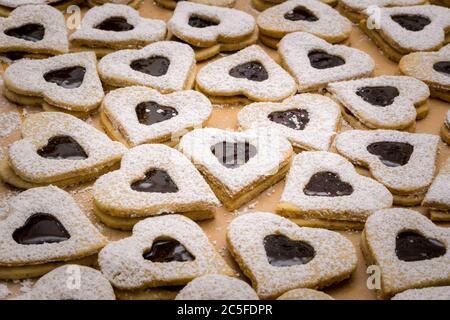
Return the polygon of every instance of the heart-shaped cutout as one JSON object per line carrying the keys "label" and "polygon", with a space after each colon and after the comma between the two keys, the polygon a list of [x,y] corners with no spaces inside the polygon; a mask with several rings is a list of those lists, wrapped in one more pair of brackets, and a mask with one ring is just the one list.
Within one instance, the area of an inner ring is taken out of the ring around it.
{"label": "heart-shaped cutout", "polygon": [[195,79],[195,54],[193,50],[189,45],[174,41],[160,41],[148,45],[142,49],[136,50],[125,50],[117,51],[107,55],[100,60],[98,67],[100,76],[104,82],[112,86],[118,87],[122,87],[134,85],[140,85],[150,87],[164,93],[189,89],[191,88]]}
{"label": "heart-shaped cutout", "polygon": [[286,98],[295,93],[295,83],[288,73],[283,69],[260,47],[256,45],[252,45],[231,55],[219,59],[210,63],[201,69],[198,74],[196,80],[196,85],[199,90],[213,96],[224,98],[234,96],[244,96],[251,100],[260,101],[278,101]]}
{"label": "heart-shaped cutout", "polygon": [[24,225],[14,231],[13,238],[17,243],[24,245],[36,245],[46,243],[58,243],[69,239],[70,235],[58,219],[52,215],[45,213],[35,213],[27,219]]}
{"label": "heart-shaped cutout", "polygon": [[202,229],[194,221],[179,215],[167,215],[146,219],[136,224],[130,237],[111,243],[100,252],[98,261],[101,271],[114,286],[123,290],[137,290],[149,288],[156,289],[163,285],[184,285],[193,279],[206,274],[218,274],[231,275],[233,272],[216,250]]}
{"label": "heart-shaped cutout", "polygon": [[164,21],[140,16],[139,12],[127,5],[111,3],[107,3],[89,9],[83,17],[81,24],[70,36],[71,44],[81,47],[84,50],[96,50],[99,48],[107,52],[115,51],[119,49],[137,49],[154,42],[164,40],[166,33],[166,25]]}
{"label": "heart-shaped cutout", "polygon": [[428,108],[426,102],[430,94],[428,86],[423,82],[412,77],[398,76],[382,76],[369,78],[330,83],[326,89],[333,94],[334,98],[340,102],[347,113],[343,112],[343,116],[355,127],[373,129],[391,129],[407,131],[414,127],[416,120],[424,116],[422,110],[425,109],[425,117]]}
{"label": "heart-shaped cutout", "polygon": [[391,19],[407,30],[417,32],[415,31],[420,31],[424,29],[425,27],[431,23],[431,21],[428,17],[420,15],[404,14],[396,14],[398,15],[393,15],[392,14]]}
{"label": "heart-shaped cutout", "polygon": [[36,42],[41,40],[44,38],[45,32],[45,28],[43,25],[34,23],[29,23],[21,26],[20,27],[12,28],[5,30],[4,33],[9,36],[14,37],[28,41]]}
{"label": "heart-shaped cutout", "polygon": [[131,189],[136,191],[143,192],[171,193],[178,192],[179,190],[177,186],[170,176],[166,171],[157,169],[151,169],[145,173],[145,178],[134,182],[131,185]]}
{"label": "heart-shaped cutout", "polygon": [[347,196],[353,194],[353,187],[349,183],[342,181],[338,174],[328,171],[322,171],[324,172],[319,172],[313,175],[308,182],[303,190],[304,193],[309,196],[333,197]]}
{"label": "heart-shaped cutout", "polygon": [[355,249],[349,240],[337,233],[323,229],[299,227],[289,220],[271,213],[262,212],[240,215],[229,224],[227,235],[227,242],[231,253],[242,270],[251,281],[254,288],[261,299],[271,299],[295,288],[313,288],[326,286],[349,277],[355,269],[357,259]]}
{"label": "heart-shaped cutout", "polygon": [[[106,245],[107,240],[94,226],[78,206],[70,194],[54,186],[33,188],[25,191],[10,199],[7,207],[8,213],[7,217],[0,222],[0,263],[2,267],[1,279],[17,279],[33,277],[38,277],[59,266],[61,262],[82,261],[90,262],[96,260],[96,254]],[[17,267],[27,271],[21,274],[17,274]]]}
{"label": "heart-shaped cutout", "polygon": [[280,134],[278,130],[271,128],[261,128],[239,132],[233,132],[211,128],[193,130],[182,137],[178,148],[191,160],[213,188],[219,198],[228,210],[234,210],[258,195],[264,189],[262,185],[270,179],[270,185],[281,179],[289,166],[290,158],[292,154],[292,148],[288,140]]}
{"label": "heart-shaped cutout", "polygon": [[174,261],[181,262],[192,261],[196,258],[178,241],[174,239],[168,238],[163,238],[161,239],[155,239],[150,250],[143,253],[144,259],[149,260],[153,262],[165,263]]}
{"label": "heart-shaped cutout", "polygon": [[190,161],[175,149],[161,144],[145,144],[129,150],[122,160],[120,169],[100,177],[95,183],[93,189],[95,212],[99,218],[111,227],[129,230],[140,220],[165,213],[175,213],[184,214],[197,220],[201,220],[213,217],[215,208],[219,203],[210,188]]}
{"label": "heart-shaped cutout", "polygon": [[433,69],[436,71],[449,75],[450,75],[450,61],[439,61],[433,65]]}
{"label": "heart-shaped cutout", "polygon": [[[373,177],[387,187],[394,195],[394,203],[402,205],[406,200],[409,206],[420,203],[433,179],[436,165],[439,141],[439,136],[427,134],[414,134],[391,130],[351,130],[351,131],[339,133],[335,141],[337,151],[355,164],[367,167]],[[410,195],[415,195],[415,199],[411,199]]]}
{"label": "heart-shaped cutout", "polygon": [[340,108],[332,99],[316,94],[300,94],[287,99],[280,103],[253,103],[243,108],[238,114],[238,120],[240,127],[247,129],[260,127],[273,128],[278,130],[289,139],[294,148],[305,150],[328,150],[339,123],[340,119]]}
{"label": "heart-shaped cutout", "polygon": [[306,8],[302,6],[297,6],[291,11],[290,11],[284,15],[284,18],[288,20],[295,21],[300,21],[298,20],[312,22],[318,21],[318,19],[316,15]]}
{"label": "heart-shaped cutout", "polygon": [[166,143],[174,146],[183,134],[195,127],[201,127],[211,114],[212,108],[211,104],[205,96],[195,91],[184,91],[163,95],[154,90],[143,87],[129,87],[108,92],[104,100],[101,119],[108,134],[112,137],[130,146],[134,146],[145,143]]}
{"label": "heart-shaped cutout", "polygon": [[410,231],[403,231],[397,235],[396,240],[396,247],[395,251],[397,256],[400,260],[409,262],[414,261],[418,261],[427,260],[435,258],[442,256],[446,253],[446,248],[444,244],[438,240],[434,239],[427,238],[420,234],[416,232]]}
{"label": "heart-shaped cutout", "polygon": [[248,142],[240,142],[236,143],[224,141],[211,146],[211,151],[216,157],[221,164],[227,168],[236,168],[246,163],[257,154],[257,148],[253,145]]}
{"label": "heart-shaped cutout", "polygon": [[282,59],[282,63],[296,80],[299,92],[310,91],[322,88],[330,82],[342,81],[342,80],[358,78],[371,75],[375,68],[375,64],[372,58],[366,53],[357,49],[341,45],[333,45],[320,38],[308,33],[302,32],[295,32],[285,36],[280,42],[278,47],[278,51]]}
{"label": "heart-shaped cutout", "polygon": [[82,160],[87,158],[88,156],[84,150],[72,137],[68,136],[52,136],[48,141],[47,145],[46,145],[37,151],[40,156],[49,159],[57,159]]}
{"label": "heart-shaped cutout", "polygon": [[220,22],[213,21],[212,19],[203,18],[195,15],[191,15],[189,18],[188,23],[191,27],[198,28],[204,28],[212,26],[217,26]]}
{"label": "heart-shaped cutout", "polygon": [[21,51],[32,57],[46,55],[44,56],[61,54],[69,52],[68,47],[67,30],[63,14],[59,10],[47,5],[34,5],[32,6],[25,5],[17,7],[7,18],[0,17],[0,50],[3,54]]}
{"label": "heart-shaped cutout", "polygon": [[54,70],[48,72],[43,75],[44,79],[48,82],[57,84],[57,85],[67,89],[79,88],[82,84],[85,76],[86,70],[84,67],[78,66],[73,67],[68,67],[60,69]]}
{"label": "heart-shaped cutout", "polygon": [[378,156],[382,163],[389,167],[394,167],[403,166],[407,164],[411,156],[414,151],[414,146],[408,143],[401,142],[385,141],[381,141],[372,143],[367,146],[367,151],[372,154]]}
{"label": "heart-shaped cutout", "polygon": [[352,164],[342,156],[329,152],[319,151],[315,152],[303,152],[294,157],[291,167],[286,180],[286,185],[276,209],[277,213],[297,220],[303,225],[318,227],[325,225],[329,228],[344,229],[361,229],[369,216],[376,210],[390,207],[393,201],[393,197],[387,188],[375,180],[358,174]]}
{"label": "heart-shaped cutout", "polygon": [[450,285],[450,254],[448,247],[450,240],[450,232],[448,228],[439,227],[431,222],[427,217],[416,211],[400,208],[392,208],[378,211],[368,218],[362,236],[361,247],[367,263],[378,266],[380,273],[381,284],[377,293],[382,298],[389,298],[398,293],[410,289],[418,289],[418,288]]}
{"label": "heart-shaped cutout", "polygon": [[264,246],[269,263],[273,266],[280,267],[289,267],[289,266],[306,264],[314,258],[315,254],[314,248],[306,242],[302,241],[294,241],[283,235],[269,235],[264,238]]}

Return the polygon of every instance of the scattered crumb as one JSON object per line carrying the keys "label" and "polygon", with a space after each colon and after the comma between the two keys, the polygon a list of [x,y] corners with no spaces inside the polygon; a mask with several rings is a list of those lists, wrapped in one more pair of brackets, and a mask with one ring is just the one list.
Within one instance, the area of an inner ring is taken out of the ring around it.
{"label": "scattered crumb", "polygon": [[20,286],[21,284],[20,291],[22,293],[27,293],[31,291],[32,289],[33,281],[29,279],[25,279],[25,280],[20,281]]}

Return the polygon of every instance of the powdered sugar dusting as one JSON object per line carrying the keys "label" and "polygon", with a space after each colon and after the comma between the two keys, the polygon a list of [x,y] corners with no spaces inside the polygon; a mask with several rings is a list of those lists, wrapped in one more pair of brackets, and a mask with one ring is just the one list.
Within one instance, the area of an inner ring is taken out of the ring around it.
{"label": "powdered sugar dusting", "polygon": [[12,133],[19,128],[21,124],[20,115],[16,112],[6,112],[0,114],[0,138],[5,137]]}

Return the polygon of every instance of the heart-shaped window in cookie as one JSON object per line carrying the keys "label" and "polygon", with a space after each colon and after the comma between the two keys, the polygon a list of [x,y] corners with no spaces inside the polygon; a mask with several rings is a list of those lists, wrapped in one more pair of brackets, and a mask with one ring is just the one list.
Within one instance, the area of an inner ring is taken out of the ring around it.
{"label": "heart-shaped window in cookie", "polygon": [[220,21],[218,21],[215,19],[208,17],[203,17],[194,14],[189,17],[188,23],[191,27],[198,28],[204,28],[212,26],[216,26],[219,25]]}
{"label": "heart-shaped window in cookie", "polygon": [[86,71],[85,67],[77,66],[72,67],[68,67],[48,72],[43,75],[45,81],[56,84],[61,87],[68,89],[74,89],[80,87],[83,82]]}
{"label": "heart-shaped window in cookie", "polygon": [[348,183],[341,180],[338,174],[328,171],[322,171],[314,174],[304,188],[304,193],[309,196],[320,196],[331,197],[344,196],[351,195],[354,191],[352,186]]}
{"label": "heart-shaped window in cookie", "polygon": [[314,22],[319,20],[317,16],[312,12],[306,8],[302,6],[298,6],[292,10],[288,12],[284,15],[284,18],[291,21],[298,21],[302,20],[303,21]]}
{"label": "heart-shaped window in cookie", "polygon": [[303,109],[297,109],[291,109],[283,111],[275,111],[269,114],[268,118],[272,121],[293,129],[296,130],[304,130],[309,122],[309,114],[307,110]]}
{"label": "heart-shaped window in cookie", "polygon": [[61,136],[55,136],[49,139],[47,144],[36,152],[43,158],[59,160],[63,159],[72,160],[83,160],[89,157],[81,146],[76,140],[69,136],[59,135]]}
{"label": "heart-shaped window in cookie", "polygon": [[249,161],[253,157],[257,154],[257,150],[255,146],[254,146],[248,142],[230,142],[224,141],[216,144],[211,147],[211,151],[216,157],[220,163],[226,167],[231,169],[239,167],[243,165]]}
{"label": "heart-shaped window in cookie", "polygon": [[362,98],[365,101],[375,106],[379,106],[383,107],[391,105],[394,101],[396,97],[400,95],[399,91],[396,87],[390,86],[369,86],[365,87],[357,88],[356,94]]}
{"label": "heart-shaped window in cookie", "polygon": [[229,75],[235,78],[244,78],[252,81],[261,82],[268,79],[268,74],[265,68],[260,62],[256,61],[245,62],[234,67],[229,71]]}
{"label": "heart-shaped window in cookie", "polygon": [[450,75],[450,61],[441,61],[439,62],[438,62],[433,65],[433,69],[438,72],[443,73],[447,75]]}
{"label": "heart-shaped window in cookie", "polygon": [[165,237],[161,237],[156,239],[153,243],[151,249],[147,251],[145,251],[143,255],[144,259],[149,260],[153,262],[165,263],[174,261],[181,262],[193,261],[195,258],[180,242],[172,238]]}
{"label": "heart-shaped window in cookie", "polygon": [[179,189],[168,173],[166,171],[158,169],[151,169],[145,173],[145,177],[142,179],[136,181],[131,184],[131,189],[136,191],[143,192],[173,193],[178,192]]}
{"label": "heart-shaped window in cookie", "polygon": [[113,16],[115,17],[110,17],[104,20],[100,23],[93,27],[96,29],[107,31],[121,32],[125,31],[129,31],[134,29],[134,26],[128,22],[126,18],[118,16]]}
{"label": "heart-shaped window in cookie", "polygon": [[134,60],[130,65],[133,70],[137,71],[157,77],[162,76],[166,74],[169,68],[170,64],[170,60],[163,56],[152,56],[152,57]]}
{"label": "heart-shaped window in cookie", "polygon": [[407,30],[416,32],[419,31],[423,30],[425,27],[431,23],[431,20],[427,17],[421,15],[405,14],[397,14],[399,15],[395,15],[391,16],[392,20],[399,24],[402,27]]}
{"label": "heart-shaped window in cookie", "polygon": [[34,23],[28,23],[30,24],[25,24],[19,27],[13,28],[8,29],[4,31],[5,34],[9,36],[22,39],[28,41],[36,42],[39,41],[43,39],[45,35],[45,28],[43,25]]}
{"label": "heart-shaped window in cookie", "polygon": [[407,164],[414,150],[414,146],[408,143],[400,142],[384,141],[369,144],[367,147],[368,152],[378,157],[382,163],[389,167],[396,167],[403,166]]}
{"label": "heart-shaped window in cookie", "polygon": [[446,248],[444,244],[440,241],[436,239],[426,237],[417,232],[413,231],[404,231],[399,233],[396,237],[396,247],[395,251],[397,256],[400,260],[409,262],[433,259],[442,256],[446,253]]}
{"label": "heart-shaped window in cookie", "polygon": [[343,65],[347,62],[344,59],[339,56],[330,54],[325,51],[321,50],[313,50],[308,53],[308,57],[310,61],[311,66],[317,69],[325,69],[332,68]]}
{"label": "heart-shaped window in cookie", "polygon": [[156,102],[152,101],[148,101],[140,103],[136,106],[136,113],[139,123],[147,125],[150,125],[168,120],[178,115],[178,111],[175,108],[161,105]]}
{"label": "heart-shaped window in cookie", "polygon": [[33,245],[47,243],[58,243],[69,239],[70,235],[68,232],[57,218],[50,214],[44,213],[35,213],[27,219],[24,225],[14,231],[13,238],[17,243],[25,245]]}
{"label": "heart-shaped window in cookie", "polygon": [[283,235],[269,235],[264,238],[263,242],[268,261],[272,266],[281,267],[286,267],[290,266],[307,264],[309,262],[315,257],[315,250],[308,242],[292,240]]}

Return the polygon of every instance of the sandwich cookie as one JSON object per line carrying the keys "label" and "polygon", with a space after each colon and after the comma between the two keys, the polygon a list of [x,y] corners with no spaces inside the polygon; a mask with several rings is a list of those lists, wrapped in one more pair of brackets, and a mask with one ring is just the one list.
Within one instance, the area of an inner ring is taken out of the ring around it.
{"label": "sandwich cookie", "polygon": [[443,286],[441,287],[434,287],[418,289],[410,289],[395,295],[391,300],[446,300],[450,300],[450,286]]}
{"label": "sandwich cookie", "polygon": [[438,151],[439,137],[435,135],[409,133],[391,130],[376,130],[370,131],[353,130],[339,133],[334,141],[337,151],[358,166],[358,170],[361,174],[369,175],[365,167],[370,171],[370,175],[387,187],[394,196],[394,204],[404,206],[411,206],[420,205],[433,179],[435,171]]}
{"label": "sandwich cookie", "polygon": [[12,11],[23,6],[30,5],[45,5],[47,4],[52,6],[59,10],[63,11],[67,9],[69,6],[74,5],[80,4],[84,0],[0,0],[0,16],[6,17],[10,15]]}
{"label": "sandwich cookie", "polygon": [[311,289],[301,288],[302,289],[297,289],[291,290],[283,294],[279,297],[278,296],[277,300],[334,300],[332,297],[320,291],[315,290]]}
{"label": "sandwich cookie", "polygon": [[217,196],[229,211],[237,209],[257,196],[266,189],[283,179],[289,167],[293,151],[291,145],[287,139],[280,134],[278,130],[272,130],[268,128],[260,128],[239,132],[234,132],[211,128],[193,130],[182,137],[178,149],[189,158],[203,175]]}
{"label": "sandwich cookie", "polygon": [[101,121],[105,130],[112,139],[119,141],[129,147],[133,147],[145,143],[163,143],[172,146],[176,145],[182,135],[195,128],[200,128],[208,119],[212,111],[211,102],[203,95],[196,91],[181,91],[168,94],[161,94],[157,91],[149,88],[134,86],[114,90],[109,92],[104,99],[100,116]]}
{"label": "sandwich cookie", "polygon": [[367,221],[363,232],[360,246],[367,264],[376,265],[380,268],[381,276],[381,288],[376,292],[380,298],[389,298],[401,292],[411,289],[418,289],[426,287],[450,285],[450,252],[448,248],[450,241],[450,229],[436,226],[419,212],[406,209],[396,208],[392,209],[381,210],[373,214]]}
{"label": "sandwich cookie", "polygon": [[214,217],[214,208],[218,206],[219,202],[206,182],[188,159],[176,150],[161,144],[139,146],[129,150],[124,156],[120,169],[100,177],[93,186],[94,211],[101,221],[110,227],[129,231],[139,221],[147,217],[173,213],[183,214],[195,220],[202,220]]}
{"label": "sandwich cookie", "polygon": [[281,101],[297,92],[294,79],[282,68],[260,47],[255,44],[238,52],[214,61],[208,64],[200,70],[196,78],[196,89],[201,92],[205,93],[212,102],[220,104],[235,103],[249,103],[255,101],[265,101],[276,102]]}
{"label": "sandwich cookie", "polygon": [[98,108],[104,96],[103,88],[97,70],[97,61],[94,52],[87,52],[83,53],[71,53],[40,60],[24,60],[16,62],[7,69],[3,75],[4,85],[3,93],[11,102],[23,105],[40,106],[46,111],[61,111],[82,118],[86,118]]}
{"label": "sandwich cookie", "polygon": [[430,216],[431,220],[436,221],[450,221],[450,157],[443,165],[441,169],[431,185],[422,203],[422,206],[430,209]]}
{"label": "sandwich cookie", "polygon": [[236,0],[155,0],[156,4],[167,9],[174,10],[178,5],[181,1],[189,1],[193,3],[203,4],[205,5],[221,7],[234,7]]}
{"label": "sandwich cookie", "polygon": [[299,288],[322,288],[349,278],[356,268],[357,257],[355,249],[350,241],[338,233],[323,229],[299,227],[287,219],[271,213],[261,212],[245,214],[233,220],[228,227],[227,236],[227,241],[230,251],[240,268],[251,281],[254,288],[261,299],[273,299],[291,290]]}
{"label": "sandwich cookie", "polygon": [[0,222],[0,279],[20,279],[38,277],[66,263],[83,264],[90,265],[96,262],[98,252],[107,244],[107,240],[91,223],[68,193],[54,186],[31,189],[23,192],[13,198],[9,201],[9,215]]}
{"label": "sandwich cookie", "polygon": [[448,102],[450,102],[450,44],[449,44],[435,52],[418,52],[407,55],[400,60],[399,67],[402,73],[408,76],[414,77],[424,82],[429,86],[432,97],[438,98]]}
{"label": "sandwich cookie", "polygon": [[139,12],[126,5],[114,4],[106,4],[99,7],[91,8],[84,16],[80,28],[70,35],[71,44],[77,46],[74,50],[81,51],[94,51],[98,57],[102,57],[116,50],[125,49],[137,49],[154,42],[164,40],[166,33],[166,25],[164,21],[154,19],[144,18],[139,15]]}
{"label": "sandwich cookie", "polygon": [[17,298],[20,300],[115,300],[114,290],[108,280],[99,271],[92,268],[79,265],[69,264],[57,268],[43,276],[38,280],[30,291]]}
{"label": "sandwich cookie", "polygon": [[237,51],[255,43],[258,38],[258,31],[255,20],[252,16],[242,11],[234,9],[217,7],[189,2],[184,1],[179,3],[176,8],[172,17],[168,22],[168,26],[170,34],[169,38],[176,41],[180,41],[188,44],[192,46],[195,52],[197,61],[205,60],[214,56],[221,52],[230,51]]}
{"label": "sandwich cookie", "polygon": [[302,92],[311,91],[318,91],[327,86],[328,83],[333,82],[354,79],[369,76],[373,73],[375,67],[375,63],[371,57],[366,53],[360,50],[341,45],[333,45],[311,34],[304,32],[296,32],[285,36],[280,42],[278,49],[281,59],[283,65],[295,79],[297,83],[298,91]]}
{"label": "sandwich cookie", "polygon": [[291,143],[295,151],[299,152],[303,150],[322,150],[327,151],[330,147],[333,138],[340,126],[341,119],[339,106],[331,99],[322,95],[305,93],[293,96],[280,103],[253,103],[243,108],[238,114],[238,122],[240,127],[244,130],[254,128],[271,128],[279,130]]}
{"label": "sandwich cookie", "polygon": [[101,79],[107,85],[111,87],[124,87],[138,85],[149,87],[164,93],[191,89],[195,80],[195,71],[196,63],[194,51],[189,45],[180,43],[173,41],[158,41],[138,50],[122,50],[111,53],[102,58],[99,63],[98,68]]}
{"label": "sandwich cookie", "polygon": [[118,163],[126,149],[121,143],[112,141],[103,133],[75,117],[60,112],[44,112],[29,115],[22,125],[22,139],[12,143],[0,163],[0,176],[4,182],[16,187],[26,189],[50,184],[62,187],[83,183],[92,180],[105,173],[118,167]]}
{"label": "sandwich cookie", "polygon": [[360,27],[384,53],[388,58],[396,62],[400,61],[402,57],[410,53],[418,51],[432,51],[437,50],[447,43],[446,37],[450,27],[450,9],[438,6],[431,5],[385,8],[379,8],[380,29],[370,28],[366,19],[361,20]]}
{"label": "sandwich cookie", "polygon": [[393,199],[388,189],[378,182],[372,179],[358,174],[352,164],[342,156],[329,152],[318,151],[314,152],[304,152],[295,156],[290,170],[286,179],[286,185],[276,209],[277,213],[289,218],[293,221],[302,226],[322,227],[341,230],[352,229],[362,229],[367,218],[374,212],[380,209],[389,208],[392,204]]}
{"label": "sandwich cookie", "polygon": [[385,129],[400,130],[414,132],[415,130],[416,121],[424,118],[428,114],[429,108],[426,102],[430,94],[428,86],[423,82],[412,77],[398,76],[379,76],[381,77],[370,78],[332,83],[328,85],[327,89],[342,106],[342,115],[347,122],[353,127],[357,129]]}
{"label": "sandwich cookie", "polygon": [[181,286],[185,285],[194,279],[204,275],[211,274],[233,275],[233,271],[222,258],[201,228],[194,221],[179,215],[171,215],[145,219],[134,226],[132,236],[109,244],[99,254],[99,265],[103,273],[116,289],[116,296],[120,299],[131,299],[135,298],[151,300],[160,299],[174,299]]}
{"label": "sandwich cookie", "polygon": [[[284,2],[287,0],[251,0],[252,7],[259,11],[263,11],[269,8]],[[339,0],[318,0],[333,7],[337,5],[338,1]]]}
{"label": "sandwich cookie", "polygon": [[44,58],[53,55],[68,53],[68,45],[66,25],[63,14],[53,7],[46,5],[27,5],[18,7],[6,18],[0,18],[0,55],[4,61],[9,62],[25,58]]}
{"label": "sandwich cookie", "polygon": [[257,22],[259,29],[261,42],[270,47],[276,49],[278,44],[279,40],[289,33],[301,31],[310,33],[330,43],[341,43],[346,41],[350,35],[352,24],[348,19],[340,15],[339,12],[328,5],[316,0],[290,0],[265,10],[257,18]]}

